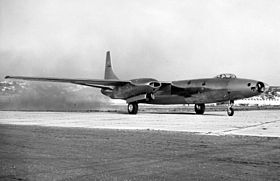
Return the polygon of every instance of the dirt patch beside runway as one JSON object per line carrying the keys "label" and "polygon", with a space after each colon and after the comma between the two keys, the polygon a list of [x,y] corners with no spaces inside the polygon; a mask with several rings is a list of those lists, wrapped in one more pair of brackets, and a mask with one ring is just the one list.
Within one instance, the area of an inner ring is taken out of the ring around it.
{"label": "dirt patch beside runway", "polygon": [[128,130],[87,129],[83,128],[63,128],[32,126],[0,125],[0,180],[58,180],[62,179],[79,180],[229,180],[277,180],[280,176],[280,138],[255,137],[241,136],[218,136],[200,135],[178,132],[139,130],[132,131]]}

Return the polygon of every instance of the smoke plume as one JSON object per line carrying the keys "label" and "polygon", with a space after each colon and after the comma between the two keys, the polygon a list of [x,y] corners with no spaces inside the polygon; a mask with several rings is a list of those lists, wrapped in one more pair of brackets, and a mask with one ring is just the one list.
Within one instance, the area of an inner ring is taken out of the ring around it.
{"label": "smoke plume", "polygon": [[76,85],[49,83],[20,83],[12,82],[7,86],[1,85],[0,103],[1,103],[0,109],[5,110],[33,110],[56,111],[86,111],[97,110],[101,108],[109,105],[109,99],[104,96],[97,90],[89,87],[85,87]]}

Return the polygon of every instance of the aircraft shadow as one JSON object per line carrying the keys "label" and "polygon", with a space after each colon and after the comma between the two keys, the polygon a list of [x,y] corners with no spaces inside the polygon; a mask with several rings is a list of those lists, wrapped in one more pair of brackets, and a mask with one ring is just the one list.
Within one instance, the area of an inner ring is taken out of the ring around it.
{"label": "aircraft shadow", "polygon": [[[170,114],[185,115],[190,115],[205,116],[216,116],[227,117],[227,115],[222,114],[218,114],[212,113],[214,114],[208,113],[200,115],[195,113],[189,112],[146,112],[148,111],[143,112],[139,111],[138,114],[143,114],[141,113],[148,114]],[[109,113],[125,114],[130,115],[126,112],[111,112]]]}
{"label": "aircraft shadow", "polygon": [[216,113],[212,114],[206,113],[205,115],[205,113],[201,115],[195,113],[185,112],[145,112],[143,113],[156,114],[171,114],[186,115],[190,115],[205,116],[225,116],[227,115],[218,114],[214,114]]}

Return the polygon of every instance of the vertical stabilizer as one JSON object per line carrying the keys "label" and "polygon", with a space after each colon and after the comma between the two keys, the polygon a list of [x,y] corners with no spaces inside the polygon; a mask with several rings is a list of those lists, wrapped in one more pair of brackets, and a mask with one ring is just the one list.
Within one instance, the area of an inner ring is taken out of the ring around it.
{"label": "vertical stabilizer", "polygon": [[105,70],[105,74],[104,78],[107,79],[118,79],[118,78],[113,71],[112,64],[111,65],[111,60],[110,51],[107,51],[106,56]]}

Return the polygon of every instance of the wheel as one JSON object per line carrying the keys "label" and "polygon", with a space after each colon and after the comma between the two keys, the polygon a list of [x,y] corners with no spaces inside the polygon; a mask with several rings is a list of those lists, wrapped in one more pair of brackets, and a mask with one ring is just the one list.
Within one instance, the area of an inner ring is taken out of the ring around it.
{"label": "wheel", "polygon": [[137,114],[138,110],[138,104],[136,103],[129,103],[128,106],[128,113],[131,114]]}
{"label": "wheel", "polygon": [[196,114],[203,114],[205,110],[205,104],[195,104],[195,110]]}
{"label": "wheel", "polygon": [[228,117],[229,116],[233,116],[234,114],[234,109],[231,107],[230,106],[227,110]]}

